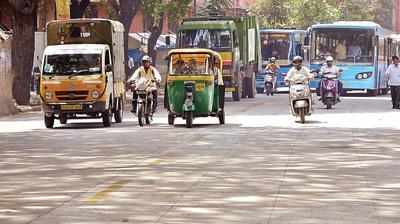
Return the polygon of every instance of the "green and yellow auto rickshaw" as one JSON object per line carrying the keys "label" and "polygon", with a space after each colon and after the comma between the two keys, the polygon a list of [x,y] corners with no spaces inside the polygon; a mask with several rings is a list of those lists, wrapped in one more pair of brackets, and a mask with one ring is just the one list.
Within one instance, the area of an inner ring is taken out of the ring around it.
{"label": "green and yellow auto rickshaw", "polygon": [[225,93],[223,85],[222,74],[222,58],[217,52],[206,49],[176,49],[169,52],[168,58],[169,68],[167,79],[166,88],[165,104],[169,112],[168,117],[168,121],[169,125],[174,125],[175,118],[180,117],[186,120],[186,127],[193,128],[193,120],[198,117],[206,117],[211,116],[219,118],[219,124],[225,124],[224,99]]}

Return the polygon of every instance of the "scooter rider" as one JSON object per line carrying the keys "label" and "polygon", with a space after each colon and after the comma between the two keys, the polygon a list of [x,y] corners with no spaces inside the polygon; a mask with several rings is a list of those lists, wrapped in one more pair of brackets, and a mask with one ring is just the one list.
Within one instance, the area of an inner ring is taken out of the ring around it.
{"label": "scooter rider", "polygon": [[266,72],[270,72],[272,73],[273,83],[273,89],[277,88],[276,87],[276,79],[277,73],[278,73],[280,68],[279,64],[276,63],[276,59],[275,57],[271,57],[268,64],[266,66],[265,70]]}
{"label": "scooter rider", "polygon": [[302,81],[302,82],[311,80],[315,77],[314,76],[307,67],[306,67],[302,65],[303,59],[301,56],[295,56],[292,61],[293,66],[289,71],[286,77],[285,76],[285,81],[288,82]]}
{"label": "scooter rider", "polygon": [[132,92],[133,90],[132,108],[131,112],[135,114],[136,114],[138,96],[135,87],[136,82],[141,78],[144,78],[151,81],[151,88],[155,90],[152,91],[153,99],[153,104],[152,113],[154,113],[156,109],[157,105],[158,87],[161,82],[161,76],[159,72],[156,68],[151,65],[152,63],[152,59],[148,55],[144,55],[142,59],[142,66],[138,68],[128,80],[128,83],[132,83],[133,87]]}
{"label": "scooter rider", "polygon": [[[328,56],[326,59],[326,64],[322,66],[320,71],[322,75],[322,77],[323,79],[324,74],[331,74],[336,76],[336,79],[338,79],[340,76],[341,71],[340,70],[334,63],[334,59],[332,56]],[[339,80],[337,80],[337,84],[338,90],[337,96],[339,103],[340,101],[340,94],[342,91],[343,85],[341,81]],[[320,92],[321,96],[323,95],[322,90],[323,92],[322,87],[321,89],[320,87]],[[319,86],[321,87],[321,86],[322,78]],[[320,101],[322,99],[321,97]]]}

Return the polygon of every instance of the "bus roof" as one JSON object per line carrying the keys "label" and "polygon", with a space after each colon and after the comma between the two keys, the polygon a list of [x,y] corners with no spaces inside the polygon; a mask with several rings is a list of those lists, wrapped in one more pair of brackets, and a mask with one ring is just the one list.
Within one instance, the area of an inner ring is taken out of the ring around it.
{"label": "bus roof", "polygon": [[234,21],[230,20],[207,20],[199,21],[201,20],[197,20],[195,21],[187,21],[183,22],[181,26],[180,25],[179,30],[189,30],[208,29],[219,29],[223,30],[228,29],[232,29],[232,30],[236,28]]}
{"label": "bus roof", "polygon": [[289,29],[262,29],[261,28],[260,33],[303,33],[307,32],[305,30]]}
{"label": "bus roof", "polygon": [[332,28],[355,29],[373,29],[382,30],[382,27],[378,24],[373,22],[367,21],[338,21],[340,22],[336,22],[327,24],[316,24],[312,26],[312,29],[322,29],[326,28],[327,29]]}

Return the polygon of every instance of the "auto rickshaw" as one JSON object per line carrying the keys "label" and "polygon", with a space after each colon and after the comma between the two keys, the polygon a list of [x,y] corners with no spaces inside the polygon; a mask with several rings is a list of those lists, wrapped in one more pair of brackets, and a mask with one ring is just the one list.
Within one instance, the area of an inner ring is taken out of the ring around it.
{"label": "auto rickshaw", "polygon": [[222,77],[222,58],[217,52],[206,49],[176,49],[169,52],[168,57],[169,68],[166,82],[165,105],[168,110],[168,121],[169,125],[174,125],[175,118],[180,117],[186,121],[186,128],[193,128],[193,120],[198,117],[206,117],[211,116],[219,118],[219,124],[225,124],[224,98],[225,94]]}

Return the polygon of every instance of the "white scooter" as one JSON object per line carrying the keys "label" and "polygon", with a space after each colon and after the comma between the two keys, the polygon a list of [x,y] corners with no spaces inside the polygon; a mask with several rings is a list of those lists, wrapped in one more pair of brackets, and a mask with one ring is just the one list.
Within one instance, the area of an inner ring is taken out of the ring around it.
{"label": "white scooter", "polygon": [[289,99],[290,107],[292,115],[296,117],[300,117],[300,121],[304,124],[305,122],[305,118],[306,116],[310,116],[313,110],[312,105],[312,93],[309,86],[309,82],[307,79],[306,81],[302,80],[298,80],[294,81],[290,81],[289,84]]}

